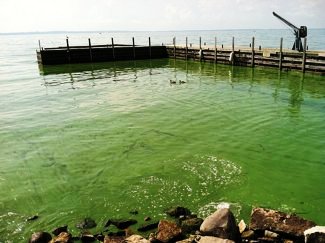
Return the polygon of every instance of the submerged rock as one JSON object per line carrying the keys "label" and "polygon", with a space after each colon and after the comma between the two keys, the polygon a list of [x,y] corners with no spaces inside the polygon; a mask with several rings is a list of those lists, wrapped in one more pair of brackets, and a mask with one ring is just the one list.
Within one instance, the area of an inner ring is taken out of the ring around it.
{"label": "submerged rock", "polygon": [[34,215],[34,216],[27,218],[26,222],[27,221],[33,221],[39,218],[39,216],[38,215]]}
{"label": "submerged rock", "polygon": [[275,210],[260,208],[256,208],[252,210],[250,226],[250,229],[255,230],[268,230],[284,235],[294,238],[303,238],[304,234],[304,231],[316,225],[314,222],[306,220],[302,218],[295,215],[291,215],[281,212]]}
{"label": "submerged rock", "polygon": [[125,236],[105,236],[104,241],[102,242],[107,243],[124,243],[125,241]]}
{"label": "submerged rock", "polygon": [[80,229],[89,229],[93,228],[97,226],[96,222],[92,219],[90,218],[86,218],[75,226]]}
{"label": "submerged rock", "polygon": [[154,222],[152,223],[146,223],[140,226],[138,229],[139,232],[144,232],[155,229],[158,227],[159,222]]}
{"label": "submerged rock", "polygon": [[325,226],[316,226],[309,229],[304,232],[305,238],[305,243],[324,243],[325,241]]}
{"label": "submerged rock", "polygon": [[115,226],[119,229],[125,229],[132,225],[137,224],[137,220],[131,219],[110,219],[106,222],[105,227],[111,226],[109,225],[113,225]]}
{"label": "submerged rock", "polygon": [[181,238],[182,234],[182,230],[176,223],[169,221],[165,220],[161,220],[159,223],[158,227],[158,231],[155,238],[159,241],[166,243],[167,242],[175,242],[176,240]]}
{"label": "submerged rock", "polygon": [[239,237],[240,236],[238,227],[237,226],[235,218],[231,211],[227,208],[220,208],[215,212],[204,220],[200,227],[200,231],[201,231],[203,235],[211,236],[215,236],[220,238],[233,240],[236,241]]}
{"label": "submerged rock", "polygon": [[83,234],[85,235],[82,235],[80,239],[82,243],[88,243],[92,242],[97,241],[97,238],[93,235],[87,234]]}
{"label": "submerged rock", "polygon": [[52,236],[47,232],[35,232],[35,234],[34,232],[29,240],[29,243],[47,243],[52,240]]}
{"label": "submerged rock", "polygon": [[173,207],[165,211],[169,216],[177,218],[181,216],[189,216],[191,215],[191,211],[188,209],[183,207],[177,206],[175,207]]}

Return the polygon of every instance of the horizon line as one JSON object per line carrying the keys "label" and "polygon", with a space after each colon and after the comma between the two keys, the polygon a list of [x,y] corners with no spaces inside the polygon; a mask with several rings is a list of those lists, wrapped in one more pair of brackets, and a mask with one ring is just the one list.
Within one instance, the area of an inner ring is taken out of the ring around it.
{"label": "horizon line", "polygon": [[[194,29],[174,30],[60,30],[40,31],[27,31],[7,32],[0,32],[0,35],[10,35],[29,34],[41,34],[62,33],[99,33],[120,32],[170,32],[199,31],[222,31],[243,30],[287,30],[287,28],[231,28],[229,29]],[[311,29],[325,29],[325,27],[323,28],[308,28]]]}

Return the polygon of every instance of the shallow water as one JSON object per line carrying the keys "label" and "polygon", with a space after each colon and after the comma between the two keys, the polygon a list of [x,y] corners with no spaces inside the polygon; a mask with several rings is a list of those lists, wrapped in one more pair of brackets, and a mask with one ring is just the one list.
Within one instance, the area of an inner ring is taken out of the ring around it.
{"label": "shallow water", "polygon": [[[0,102],[0,241],[24,242],[34,230],[51,230],[57,226],[68,224],[74,234],[79,231],[74,226],[83,218],[89,216],[95,219],[98,224],[97,230],[101,230],[107,219],[111,217],[130,217],[129,210],[137,209],[140,215],[134,216],[141,222],[146,215],[155,218],[164,217],[162,210],[172,205],[183,205],[204,217],[215,210],[218,204],[225,202],[230,204],[238,219],[248,219],[252,206],[261,206],[292,212],[325,225],[324,161],[325,155],[325,77],[297,72],[279,72],[275,69],[245,68],[169,59],[145,61],[55,66],[38,69],[35,56],[26,55],[32,50],[27,48],[25,52],[12,53],[15,57],[1,65]],[[36,221],[26,222],[27,218],[34,215],[41,216]],[[177,80],[176,84],[171,84],[169,80]],[[179,85],[179,80],[187,82]],[[17,45],[24,43],[17,40]]]}

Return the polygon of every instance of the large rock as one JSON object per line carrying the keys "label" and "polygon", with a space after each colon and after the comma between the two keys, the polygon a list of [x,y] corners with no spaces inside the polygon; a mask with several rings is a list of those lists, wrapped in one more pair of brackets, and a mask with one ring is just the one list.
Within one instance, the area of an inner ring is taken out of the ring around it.
{"label": "large rock", "polygon": [[216,237],[208,236],[204,236],[203,238],[202,236],[198,242],[201,243],[235,243],[234,241],[226,239],[224,239]]}
{"label": "large rock", "polygon": [[314,227],[309,229],[304,232],[305,238],[305,243],[324,243],[325,241],[325,226],[316,226]]}
{"label": "large rock", "polygon": [[56,236],[57,236],[61,233],[64,232],[68,232],[68,226],[67,225],[63,225],[65,226],[61,226],[56,228],[51,232]]}
{"label": "large rock", "polygon": [[239,236],[240,236],[238,227],[237,226],[235,218],[231,211],[227,208],[220,208],[215,212],[211,215],[206,218],[201,225],[200,228],[202,235],[213,236],[219,237],[220,238],[234,240],[234,241],[238,240]]}
{"label": "large rock", "polygon": [[35,234],[34,232],[29,240],[29,243],[49,243],[47,242],[51,241],[52,237],[49,233],[45,232],[35,232]]}
{"label": "large rock", "polygon": [[150,243],[150,241],[146,239],[139,235],[133,235],[125,239],[125,243]]}
{"label": "large rock", "polygon": [[295,215],[291,215],[281,212],[275,210],[260,208],[256,208],[252,210],[250,226],[250,229],[255,230],[268,230],[287,236],[301,240],[304,235],[304,231],[316,225],[314,222],[306,220],[302,218]]}
{"label": "large rock", "polygon": [[155,238],[160,241],[163,242],[175,242],[175,240],[180,239],[182,235],[182,231],[180,227],[175,223],[170,221],[165,220],[161,220],[159,223],[158,227],[158,231]]}

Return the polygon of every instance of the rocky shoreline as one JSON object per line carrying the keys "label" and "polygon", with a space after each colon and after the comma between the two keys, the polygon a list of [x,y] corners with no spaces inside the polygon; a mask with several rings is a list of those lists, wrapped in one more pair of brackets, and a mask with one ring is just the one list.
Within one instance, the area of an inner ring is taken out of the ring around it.
{"label": "rocky shoreline", "polygon": [[[170,242],[187,243],[239,243],[243,242],[254,243],[267,243],[271,242],[282,243],[294,243],[298,242],[313,243],[325,243],[325,226],[318,226],[313,222],[302,218],[293,214],[287,214],[276,210],[261,208],[253,208],[251,215],[250,222],[248,225],[242,220],[238,223],[229,208],[220,208],[208,217],[203,220],[186,208],[177,206],[164,211],[170,218],[152,222],[150,217],[144,218],[143,222],[134,233],[129,227],[138,223],[135,219],[109,219],[104,226],[105,230],[96,234],[89,233],[89,230],[97,226],[96,222],[90,218],[86,218],[75,226],[80,229],[80,235],[74,237],[69,231],[67,225],[61,226],[53,230],[51,234],[47,232],[36,232],[31,235],[28,243],[59,243],[78,242],[131,243],[166,243]],[[135,210],[129,213],[131,214],[139,213]],[[30,220],[37,220],[35,217]]]}

